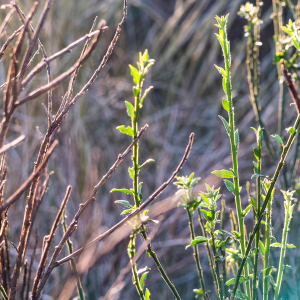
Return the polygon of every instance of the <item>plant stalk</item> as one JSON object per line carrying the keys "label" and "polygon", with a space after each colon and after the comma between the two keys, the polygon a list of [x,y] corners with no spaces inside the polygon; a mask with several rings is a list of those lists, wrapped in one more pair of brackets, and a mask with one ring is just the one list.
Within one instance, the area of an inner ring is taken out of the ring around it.
{"label": "plant stalk", "polygon": [[175,297],[176,300],[181,300],[180,296],[177,291],[175,287],[172,283],[170,279],[169,279],[156,254],[152,249],[150,241],[147,236],[144,226],[142,226],[141,229],[141,233],[144,239],[147,243],[147,251],[154,261],[157,267],[157,268],[161,274],[162,277],[172,292]]}
{"label": "plant stalk", "polygon": [[271,197],[272,192],[279,176],[281,170],[285,162],[286,157],[290,149],[292,143],[295,137],[300,121],[300,117],[299,114],[294,125],[295,132],[290,134],[290,136],[286,144],[283,148],[282,154],[273,177],[264,202],[262,206],[260,215],[259,215],[255,226],[253,231],[250,235],[248,244],[240,266],[237,275],[236,280],[230,300],[234,300],[235,295],[244,266],[245,266],[246,260],[251,250],[252,245],[255,235],[259,228],[264,215],[264,212]]}
{"label": "plant stalk", "polygon": [[[205,300],[205,295],[206,291],[205,286],[203,273],[202,268],[200,262],[199,256],[198,247],[197,245],[193,245],[193,249],[194,253],[193,254],[197,269],[198,273],[199,280],[203,293],[203,297],[201,297]],[[191,241],[193,241],[195,238],[195,234],[193,222],[192,213],[189,209],[189,208],[186,209],[188,216],[189,220],[189,224]],[[219,287],[218,288],[219,290]]]}
{"label": "plant stalk", "polygon": [[[214,258],[214,270],[217,280],[217,284],[218,290],[217,288],[218,295],[220,300],[223,300],[223,292],[222,287],[219,270],[218,264],[216,260],[217,255],[218,255],[215,244],[215,238],[214,233],[212,230],[210,233],[212,241],[212,247]],[[212,223],[210,228],[214,227],[213,226]]]}
{"label": "plant stalk", "polygon": [[269,282],[266,272],[266,270],[269,266],[270,242],[271,244],[271,216],[272,210],[271,212],[272,202],[272,198],[267,205],[266,222],[265,245],[264,264],[264,269],[263,290],[263,300],[268,300]]}
{"label": "plant stalk", "polygon": [[[230,111],[228,112],[229,118],[229,122],[230,130],[229,134],[231,147],[232,157],[233,170],[235,175],[234,180],[235,200],[238,219],[238,224],[239,228],[240,238],[241,251],[243,256],[245,255],[245,240],[244,223],[244,219],[242,215],[242,208],[240,196],[239,175],[238,170],[238,166],[237,149],[235,143],[235,130],[234,115],[234,111],[231,93],[231,86],[230,63],[230,56],[229,51],[227,44],[227,40],[224,40],[223,48],[225,60],[226,74],[227,99],[230,105]],[[246,263],[244,266],[244,275],[246,279],[246,296],[251,297],[250,283],[248,279],[249,275],[248,266]]]}
{"label": "plant stalk", "polygon": [[[208,256],[209,264],[213,277],[214,284],[215,286],[216,291],[217,289],[217,282],[216,275],[214,271],[213,262],[213,257],[211,253],[211,251],[209,247],[209,245],[206,241],[205,245],[207,252]],[[198,213],[199,219],[198,217],[199,222],[203,235],[203,236],[207,238],[207,233],[205,229],[205,226],[202,215],[201,216],[201,211],[198,207]]]}
{"label": "plant stalk", "polygon": [[[258,280],[257,276],[258,258],[259,249],[260,231],[260,226],[256,234],[255,241],[255,248],[254,267],[253,274],[252,295],[252,299],[255,300],[257,295]],[[256,216],[260,214],[261,200],[261,177],[257,175],[256,182],[256,190],[257,204],[256,202],[257,208],[257,212]],[[259,159],[257,161],[257,173],[261,175],[261,154],[262,142],[261,137],[260,128],[258,128],[258,155]],[[255,217],[255,221],[257,221],[257,217]]]}
{"label": "plant stalk", "polygon": [[293,206],[291,206],[291,201],[285,201],[285,219],[282,237],[282,244],[280,256],[278,271],[276,284],[275,289],[275,295],[274,299],[277,300],[279,299],[279,295],[281,287],[283,275],[284,267],[284,260],[286,252],[287,242],[287,237],[289,228],[289,223],[290,223]]}
{"label": "plant stalk", "polygon": [[135,230],[133,230],[130,236],[130,240],[128,246],[128,250],[127,250],[129,258],[130,258],[131,268],[133,276],[133,283],[135,286],[139,295],[141,300],[145,300],[145,299],[142,288],[141,287],[139,278],[137,270],[137,266],[135,262],[133,260],[135,253],[135,246],[136,234]]}
{"label": "plant stalk", "polygon": [[[227,282],[227,278],[226,259],[226,246],[224,245],[222,246],[221,247],[221,254],[223,257],[222,265],[223,281],[224,297],[226,298],[228,295],[228,288],[225,283]],[[223,199],[221,203],[221,208],[222,206],[221,213],[221,222],[220,226],[224,231],[225,227],[225,211],[226,207],[225,204],[225,200]],[[224,240],[224,236],[223,234],[223,238]]]}
{"label": "plant stalk", "polygon": [[[75,260],[71,258],[70,262],[70,266],[76,277],[77,283],[77,287],[78,295],[80,300],[85,300],[85,297],[81,282],[78,272]],[[70,238],[67,241],[67,245],[69,254],[72,254],[73,252],[73,244]],[[66,215],[64,211],[64,213],[62,222],[63,226],[63,233],[65,234],[67,230],[66,219]]]}

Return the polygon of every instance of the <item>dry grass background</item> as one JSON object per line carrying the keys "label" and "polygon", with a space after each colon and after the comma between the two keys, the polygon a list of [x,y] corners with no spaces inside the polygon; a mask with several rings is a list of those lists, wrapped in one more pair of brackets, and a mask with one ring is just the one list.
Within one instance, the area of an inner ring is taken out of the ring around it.
{"label": "dry grass background", "polygon": [[[232,78],[236,117],[240,134],[241,144],[239,153],[241,176],[244,192],[242,201],[246,207],[245,183],[252,174],[252,151],[255,141],[254,134],[250,133],[249,126],[255,126],[253,110],[250,103],[245,61],[246,57],[245,46],[246,41],[243,35],[243,22],[237,15],[238,8],[246,1],[236,0],[176,0],[133,0],[129,0],[128,17],[118,43],[108,63],[88,93],[72,108],[57,137],[61,143],[49,162],[49,170],[54,172],[50,180],[50,187],[34,225],[39,237],[35,269],[38,263],[43,237],[48,233],[68,183],[73,186],[73,193],[67,207],[67,215],[71,218],[87,194],[129,143],[129,139],[120,134],[115,128],[127,122],[124,100],[132,100],[132,85],[128,64],[136,61],[138,53],[148,47],[150,55],[156,62],[145,84],[155,86],[147,100],[141,116],[141,123],[151,125],[141,140],[141,161],[151,156],[156,162],[146,166],[140,174],[145,197],[167,179],[178,163],[184,151],[190,132],[195,132],[195,142],[190,156],[180,175],[193,173],[202,178],[197,189],[202,190],[205,182],[218,185],[220,181],[209,172],[231,163],[229,142],[224,129],[217,115],[222,114],[221,103],[222,98],[221,79],[213,64],[221,64],[222,59],[219,45],[215,37],[214,16],[229,13],[229,35],[232,53]],[[122,0],[99,0],[74,1],[55,1],[45,25],[41,39],[48,53],[54,53],[89,31],[95,17],[106,19],[108,28],[92,58],[80,71],[75,92],[81,88],[81,82],[90,77],[109,44],[122,13]],[[159,227],[148,227],[149,232],[156,231],[153,245],[167,272],[185,300],[194,298],[193,288],[197,287],[197,274],[191,251],[185,249],[189,239],[186,216],[183,210],[175,208],[159,216],[161,220]],[[17,112],[8,136],[12,139],[22,133],[27,136],[26,142],[8,153],[9,177],[14,175],[6,189],[7,196],[27,178],[32,169],[40,141],[40,135],[46,131],[46,116],[41,104],[46,102],[46,95],[23,106]],[[110,194],[110,189],[132,186],[127,171],[131,157],[127,158],[99,192],[96,200],[85,212],[72,239],[76,249],[120,220],[121,208],[113,202],[125,197],[118,193]],[[277,130],[277,115],[278,87],[276,67],[273,63],[274,50],[271,14],[271,1],[267,0],[263,8],[261,75],[261,95],[262,117],[273,135]],[[126,237],[108,253],[104,254],[82,276],[83,286],[88,299],[97,299],[106,293],[128,261]],[[144,253],[139,260],[140,268],[146,265],[152,268],[146,283],[152,294],[152,299],[173,299],[152,262]],[[43,299],[57,299],[70,272],[69,264],[65,264],[54,271],[45,288]],[[24,196],[10,211],[10,235],[13,242],[17,243],[21,226],[20,217],[26,203]],[[81,51],[80,46],[51,64],[53,76],[73,64]],[[123,290],[108,299],[138,299],[129,272],[119,286]],[[174,187],[170,187],[157,201],[168,198],[163,202],[168,209],[174,207]],[[200,248],[207,285],[213,287],[212,280],[204,248]],[[53,93],[54,107],[58,108],[63,92],[62,87],[58,87]],[[286,105],[286,125],[290,125],[296,113]],[[266,151],[263,166],[264,174],[273,174]],[[228,208],[234,208],[234,199],[222,187]],[[33,0],[24,0],[20,5],[26,14],[32,5]],[[5,59],[0,65],[0,86],[5,80]],[[8,29],[8,35],[20,25],[16,19]],[[282,216],[275,212],[278,216],[275,231],[280,230]],[[34,243],[33,238],[25,256],[30,257]],[[54,245],[58,242],[62,234],[62,227],[55,236]],[[252,216],[248,214],[248,224],[252,225]],[[46,74],[39,79],[46,83]],[[4,11],[0,11],[0,21],[4,16]],[[33,82],[30,89],[41,82]],[[43,57],[39,53],[36,63]],[[277,209],[282,209],[279,199]],[[198,226],[196,230],[199,236],[201,232]],[[97,248],[104,247],[105,242]]]}

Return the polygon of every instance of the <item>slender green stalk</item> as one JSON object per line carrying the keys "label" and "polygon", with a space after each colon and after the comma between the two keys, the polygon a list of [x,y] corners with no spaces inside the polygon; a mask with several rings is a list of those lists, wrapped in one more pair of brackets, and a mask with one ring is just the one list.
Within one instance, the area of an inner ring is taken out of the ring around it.
{"label": "slender green stalk", "polygon": [[284,195],[285,201],[284,200],[285,212],[285,219],[283,231],[282,236],[281,249],[279,265],[278,269],[277,278],[275,289],[275,295],[274,299],[277,300],[279,299],[279,294],[280,292],[283,275],[284,267],[284,260],[286,252],[287,244],[287,239],[290,221],[291,221],[294,205],[292,205],[292,200],[293,200],[292,196],[295,191],[290,192],[286,192],[282,191]]}
{"label": "slender green stalk", "polygon": [[5,290],[1,284],[0,285],[0,291],[2,296],[4,300],[8,300],[8,297],[5,291]]}
{"label": "slender green stalk", "polygon": [[[223,283],[224,297],[226,298],[228,295],[228,288],[225,283],[227,282],[227,278],[226,259],[226,246],[224,245],[222,246],[221,247],[221,255],[223,256],[222,265]],[[226,206],[224,198],[221,203],[221,208],[222,206],[221,213],[221,222],[220,227],[223,231],[225,228],[225,212]],[[224,241],[225,240],[225,236],[223,235],[222,237]]]}
{"label": "slender green stalk", "polygon": [[[225,72],[221,71],[222,74],[225,80],[227,99],[229,106],[228,117],[229,115],[229,135],[231,147],[232,160],[234,179],[233,177],[235,199],[238,221],[239,230],[240,236],[240,242],[241,250],[243,257],[245,254],[245,241],[244,220],[242,212],[242,208],[240,194],[239,178],[238,163],[237,153],[238,149],[238,142],[237,137],[238,133],[235,129],[234,116],[234,110],[231,93],[231,81],[230,64],[231,60],[230,55],[230,44],[227,39],[226,24],[228,15],[222,18],[216,17],[220,31],[220,35],[218,35],[223,51],[225,64]],[[249,277],[248,265],[246,263],[244,266],[244,275],[246,279],[245,286],[246,284],[246,295],[251,298],[251,293]]]}
{"label": "slender green stalk", "polygon": [[[254,267],[253,274],[252,295],[252,299],[255,300],[257,295],[258,278],[257,278],[258,256],[259,250],[260,232],[260,228],[259,228],[256,234],[255,241],[255,246]],[[258,145],[256,158],[257,156],[257,163],[255,171],[257,174],[261,174],[261,159],[262,137],[262,130],[259,126],[257,133],[257,143]],[[260,214],[261,200],[261,177],[257,175],[256,182],[256,195],[257,199],[256,208],[257,206],[256,216],[259,215]],[[257,216],[254,220],[257,221]]]}
{"label": "slender green stalk", "polygon": [[141,231],[141,233],[145,241],[148,241],[147,250],[148,254],[151,256],[155,263],[157,267],[157,268],[161,274],[162,277],[172,292],[175,297],[176,300],[181,300],[180,296],[177,291],[175,287],[172,283],[170,279],[169,279],[156,254],[152,249],[151,244],[147,236],[144,226],[142,226]]}
{"label": "slender green stalk", "polygon": [[[281,51],[281,47],[280,43],[281,37],[282,17],[282,5],[281,1],[277,0],[272,0],[273,10],[273,18],[274,34],[274,38],[276,53],[277,53]],[[282,79],[282,73],[281,69],[280,62],[277,62],[277,70],[278,74],[279,90],[278,111],[278,132],[279,136],[282,136],[284,119],[284,115],[285,93],[284,82]]]}
{"label": "slender green stalk", "polygon": [[297,20],[298,18],[297,11],[296,13],[295,7],[292,2],[291,0],[285,0],[285,1],[289,8],[293,16],[294,20]]}
{"label": "slender green stalk", "polygon": [[296,174],[298,167],[299,163],[299,159],[298,157],[299,153],[300,139],[300,134],[298,133],[297,135],[295,148],[294,152],[293,159],[291,166],[292,167],[292,171],[290,176],[289,187],[293,187],[291,188],[294,189],[295,183]]}
{"label": "slender green stalk", "polygon": [[270,252],[271,236],[271,220],[272,214],[271,216],[272,210],[271,211],[272,205],[272,198],[267,205],[266,220],[266,225],[265,242],[264,265],[264,269],[263,288],[263,300],[268,300],[269,283],[269,279],[267,275],[267,269],[269,266],[269,256]]}
{"label": "slender green stalk", "polygon": [[[131,118],[131,123],[133,132],[132,136],[132,140],[135,140],[138,134],[138,125],[139,113],[146,95],[149,89],[145,91],[144,95],[142,97],[142,90],[144,79],[150,68],[153,64],[155,60],[150,60],[147,49],[142,56],[140,52],[140,60],[138,64],[139,70],[135,69],[134,67],[130,66],[133,78],[136,85],[133,90],[135,95],[133,111],[131,113],[131,105],[127,102],[127,107],[128,113]],[[156,254],[152,249],[150,241],[147,236],[145,229],[141,221],[141,215],[139,214],[136,221],[138,226],[135,230],[141,233],[147,245],[147,251],[154,261],[162,277],[174,295],[177,300],[181,299],[175,287],[169,279]],[[139,207],[142,201],[141,193],[141,189],[139,181],[139,172],[142,166],[139,166],[139,143],[135,143],[133,150],[133,154],[132,158],[133,164],[132,171],[133,169],[133,196],[136,209]],[[141,298],[144,297],[143,290],[140,285],[138,275],[136,269],[137,269],[136,264],[132,264],[132,270],[135,283],[138,292]],[[130,243],[130,247],[134,250],[136,234],[132,232]]]}
{"label": "slender green stalk", "polygon": [[246,63],[247,67],[248,79],[250,94],[250,101],[252,105],[254,111],[255,117],[257,123],[261,128],[265,128],[264,135],[265,142],[271,157],[274,161],[275,157],[275,151],[269,137],[269,133],[267,131],[261,116],[261,111],[259,103],[259,88],[260,74],[259,63],[260,65],[259,56],[260,34],[260,26],[261,22],[259,18],[260,18],[261,5],[259,0],[257,0],[255,6],[247,2],[244,6],[243,4],[238,14],[248,20],[248,24],[245,28],[245,34],[247,37],[247,59]]}
{"label": "slender green stalk", "polygon": [[270,187],[267,194],[262,206],[260,215],[258,216],[256,224],[253,231],[250,235],[248,244],[239,269],[237,275],[235,283],[233,290],[233,292],[230,299],[233,300],[237,289],[242,272],[244,265],[245,267],[246,260],[251,250],[252,245],[255,235],[259,228],[264,215],[265,210],[269,202],[275,185],[279,176],[281,170],[285,162],[286,157],[289,151],[296,134],[300,121],[300,117],[299,114],[294,125],[295,132],[291,133],[287,142],[283,149],[280,160],[278,164],[275,172],[273,177],[271,181]]}
{"label": "slender green stalk", "polygon": [[[216,260],[216,259],[218,255],[216,248],[215,241],[215,236],[213,231],[211,229],[210,233],[212,241],[212,247],[214,258],[214,266],[213,264],[215,274],[217,279],[217,292],[220,300],[223,300],[223,291],[221,281],[218,264]],[[213,228],[213,225],[211,225],[211,228]]]}
{"label": "slender green stalk", "polygon": [[130,236],[130,240],[128,246],[127,252],[130,259],[132,273],[133,275],[133,283],[135,286],[139,295],[141,300],[145,300],[145,298],[142,287],[141,286],[137,270],[137,265],[133,260],[135,253],[135,248],[136,232],[137,231],[133,230]]}
{"label": "slender green stalk", "polygon": [[[75,260],[71,258],[70,262],[70,266],[76,277],[77,283],[77,289],[78,295],[80,300],[84,300],[85,298],[84,292],[82,286],[80,278],[78,274],[78,272]],[[63,229],[63,233],[65,234],[67,230],[66,219],[66,215],[64,210],[64,212],[62,221]],[[73,252],[73,244],[70,238],[67,241],[67,245],[69,254],[72,254]]]}
{"label": "slender green stalk", "polygon": [[[205,295],[206,291],[205,286],[203,273],[200,262],[198,249],[198,245],[196,244],[197,245],[193,245],[193,249],[194,253],[193,254],[195,261],[197,269],[200,285],[202,289],[203,293],[203,299],[205,300]],[[189,208],[186,209],[188,216],[189,220],[189,224],[191,241],[193,241],[195,238],[195,234],[193,222],[192,213]]]}
{"label": "slender green stalk", "polygon": [[[208,256],[209,264],[213,277],[214,284],[217,291],[217,282],[216,275],[214,271],[213,257],[210,250],[208,242],[206,242],[205,245],[207,252]],[[205,226],[203,218],[201,212],[201,211],[198,207],[198,218],[199,222],[202,232],[203,236],[206,238],[207,238],[207,233],[205,229]]]}

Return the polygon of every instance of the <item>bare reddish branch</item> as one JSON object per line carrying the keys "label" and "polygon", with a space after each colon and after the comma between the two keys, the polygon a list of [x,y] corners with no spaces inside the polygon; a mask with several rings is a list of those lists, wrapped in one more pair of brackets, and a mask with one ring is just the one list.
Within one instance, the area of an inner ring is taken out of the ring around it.
{"label": "bare reddish branch", "polygon": [[24,25],[23,25],[13,33],[6,41],[3,45],[0,50],[0,62],[3,56],[5,51],[11,42],[20,32],[24,27]]}

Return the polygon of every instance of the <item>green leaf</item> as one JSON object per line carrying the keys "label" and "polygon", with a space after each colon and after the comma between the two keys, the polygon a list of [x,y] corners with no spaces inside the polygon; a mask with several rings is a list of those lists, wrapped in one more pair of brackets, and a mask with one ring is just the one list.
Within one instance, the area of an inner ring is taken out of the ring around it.
{"label": "green leaf", "polygon": [[254,267],[253,263],[249,257],[247,257],[247,262],[250,268],[253,269],[254,269]]}
{"label": "green leaf", "polygon": [[201,289],[193,289],[193,292],[197,294],[196,298],[204,296],[203,295],[203,290]]}
{"label": "green leaf", "polygon": [[140,101],[140,105],[139,103],[140,108],[142,108],[144,101],[149,92],[152,90],[153,86],[151,86],[145,90],[143,95]]}
{"label": "green leaf", "polygon": [[253,208],[254,207],[256,213],[257,211],[257,207],[256,202],[250,195],[250,200],[252,204]]}
{"label": "green leaf", "polygon": [[143,182],[140,182],[138,186],[138,194],[141,194],[141,191]]}
{"label": "green leaf", "polygon": [[219,115],[219,117],[222,121],[226,129],[228,135],[230,135],[230,128],[228,123],[223,117]]}
{"label": "green leaf", "polygon": [[135,116],[134,112],[134,108],[132,104],[130,102],[126,101],[125,102],[125,103],[127,110],[128,115],[133,119],[134,119],[134,114]]}
{"label": "green leaf", "polygon": [[227,111],[229,112],[230,110],[230,104],[228,100],[227,99],[223,99],[222,102],[223,108]]}
{"label": "green leaf", "polygon": [[[239,298],[247,300],[251,300],[248,296],[241,292],[242,291],[237,290],[236,292],[236,296]],[[240,282],[241,284],[241,279]]]}
{"label": "green leaf", "polygon": [[292,135],[293,135],[297,132],[296,131],[294,127],[288,127],[290,128],[286,128],[286,132],[287,131]]}
{"label": "green leaf", "polygon": [[207,212],[207,220],[211,222],[212,221],[215,219],[215,211],[213,210],[211,210]]}
{"label": "green leaf", "polygon": [[135,86],[133,88],[133,92],[135,97],[139,97],[138,96],[140,92],[140,88],[139,88]]}
{"label": "green leaf", "polygon": [[198,236],[200,237],[197,237],[193,240],[191,241],[190,246],[196,245],[197,244],[202,243],[207,241],[207,238],[202,236]]}
{"label": "green leaf", "polygon": [[261,157],[260,152],[257,148],[255,148],[253,149],[255,158],[259,161]]}
{"label": "green leaf", "polygon": [[270,275],[273,269],[273,266],[271,266],[265,269],[266,276]]}
{"label": "green leaf", "polygon": [[293,32],[285,26],[283,26],[281,27],[283,31],[284,31],[289,35],[293,35]]}
{"label": "green leaf", "polygon": [[223,77],[226,77],[227,76],[226,72],[223,68],[219,67],[216,65],[215,66],[219,72]]}
{"label": "green leaf", "polygon": [[224,76],[223,81],[222,83],[224,92],[227,94],[227,88],[226,79]]}
{"label": "green leaf", "polygon": [[287,244],[286,247],[289,248],[296,248],[296,246],[292,244]]}
{"label": "green leaf", "polygon": [[147,159],[143,164],[138,167],[140,169],[148,163],[150,162],[154,162],[156,160],[149,158],[151,159]]}
{"label": "green leaf", "polygon": [[225,179],[224,181],[226,186],[229,191],[235,194],[234,184],[230,181]]}
{"label": "green leaf", "polygon": [[202,209],[201,210],[204,215],[206,219],[207,220],[208,220],[207,217],[207,211]]}
{"label": "green leaf", "polygon": [[123,215],[131,212],[132,210],[133,209],[130,209],[122,211],[123,212],[119,215]]}
{"label": "green leaf", "polygon": [[250,210],[252,206],[253,205],[248,205],[242,213],[242,216],[245,217]]}
{"label": "green leaf", "polygon": [[138,70],[134,67],[131,65],[129,65],[129,66],[131,70],[131,74],[133,78],[134,83],[139,84],[140,79],[140,75]]}
{"label": "green leaf", "polygon": [[148,270],[147,272],[146,272],[141,276],[140,283],[142,290],[144,287],[144,281],[145,281],[147,276],[149,272]]}
{"label": "green leaf", "polygon": [[113,189],[109,192],[120,192],[132,195],[133,195],[135,194],[131,191],[127,189]]}
{"label": "green leaf", "polygon": [[252,128],[255,133],[256,136],[257,134],[257,130],[253,127],[249,127],[251,128],[251,130]]}
{"label": "green leaf", "polygon": [[235,284],[236,279],[234,278],[233,278],[229,280],[224,284],[228,286],[234,284]]}
{"label": "green leaf", "polygon": [[218,170],[214,171],[211,173],[219,177],[224,178],[233,178],[234,176],[235,175],[231,172],[227,170]]}
{"label": "green leaf", "polygon": [[147,62],[149,59],[148,49],[145,49],[145,50],[143,54],[142,58],[144,62]]}
{"label": "green leaf", "polygon": [[121,204],[131,208],[134,206],[130,205],[130,203],[128,201],[124,200],[118,200],[114,202],[120,204]]}
{"label": "green leaf", "polygon": [[259,242],[259,248],[262,254],[265,255],[265,248],[263,243],[260,239]]}
{"label": "green leaf", "polygon": [[132,136],[134,135],[134,133],[133,129],[129,126],[127,128],[123,125],[119,126],[115,129],[117,129],[122,133]]}
{"label": "green leaf", "polygon": [[273,243],[269,246],[274,247],[281,247],[284,246],[280,243]]}
{"label": "green leaf", "polygon": [[145,294],[145,300],[150,300],[150,295],[151,295],[149,290],[148,289],[147,287]]}
{"label": "green leaf", "polygon": [[236,151],[238,151],[239,145],[239,137],[238,128],[235,132],[235,145]]}
{"label": "green leaf", "polygon": [[129,174],[131,179],[134,180],[134,167],[129,167],[128,170]]}
{"label": "green leaf", "polygon": [[284,146],[284,144],[281,138],[276,134],[277,135],[271,135],[278,143]]}

